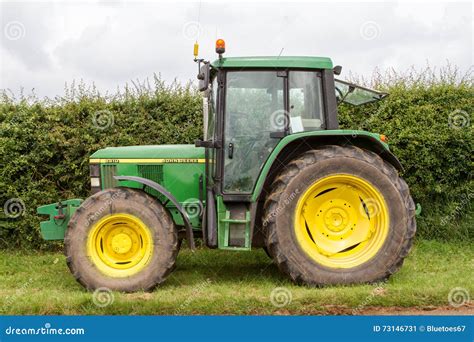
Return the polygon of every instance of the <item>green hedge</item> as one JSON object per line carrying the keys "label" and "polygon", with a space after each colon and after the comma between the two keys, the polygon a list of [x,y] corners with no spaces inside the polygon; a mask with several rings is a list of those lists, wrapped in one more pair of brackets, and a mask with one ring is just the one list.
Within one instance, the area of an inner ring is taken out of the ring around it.
{"label": "green hedge", "polygon": [[[191,143],[202,134],[201,101],[198,93],[189,85],[166,85],[156,76],[152,85],[148,83],[134,85],[115,95],[103,95],[83,85],[68,87],[63,97],[39,100],[33,96],[16,98],[4,92],[0,100],[0,207],[13,198],[21,199],[25,207],[24,214],[14,219],[0,219],[0,248],[47,248],[56,245],[40,240],[38,227],[40,219],[34,212],[37,206],[62,199],[88,196],[89,186],[88,155],[102,147],[125,145]],[[373,79],[376,85],[392,94],[382,102],[361,107],[341,106],[340,111],[341,126],[345,128],[370,130],[388,135],[391,147],[406,168],[404,175],[410,186],[415,200],[423,206],[423,212],[418,221],[420,237],[442,239],[473,239],[473,213],[470,206],[474,197],[472,177],[473,162],[472,110],[474,106],[472,78],[444,77],[433,75],[427,78],[413,73],[411,77],[387,75]]]}
{"label": "green hedge", "polygon": [[[403,176],[408,183],[415,201],[422,205],[422,215],[417,220],[419,237],[445,239],[474,239],[474,213],[472,209],[472,202],[474,198],[473,165],[474,140],[473,135],[474,84],[471,70],[461,78],[456,69],[449,66],[437,72],[429,68],[419,72],[412,70],[402,75],[392,71],[382,74],[376,72],[369,85],[391,94],[383,101],[359,107],[344,106],[339,109],[339,120],[342,128],[361,129],[382,133],[388,136],[391,149],[400,160],[405,169]],[[363,80],[353,80],[363,84]]]}
{"label": "green hedge", "polygon": [[1,167],[0,190],[0,207],[10,198],[19,198],[24,202],[26,210],[24,215],[7,221],[0,230],[0,244],[4,246],[31,248],[45,247],[52,244],[43,242],[39,236],[39,218],[35,213],[35,207],[62,199],[87,197],[90,186],[88,163],[88,158],[94,151],[109,146],[118,146],[144,144],[166,144],[191,143],[201,135],[201,100],[193,87],[176,84],[168,86],[155,77],[153,85],[143,84],[128,88],[123,93],[112,96],[104,96],[81,85],[66,89],[66,97],[40,101],[34,98],[23,98],[15,101],[5,94],[0,101],[0,163]]}

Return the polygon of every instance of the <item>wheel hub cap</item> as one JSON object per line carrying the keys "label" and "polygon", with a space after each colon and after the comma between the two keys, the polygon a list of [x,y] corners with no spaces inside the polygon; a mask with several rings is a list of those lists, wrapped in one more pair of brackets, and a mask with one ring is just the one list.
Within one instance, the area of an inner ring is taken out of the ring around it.
{"label": "wheel hub cap", "polygon": [[131,250],[132,245],[132,241],[131,239],[128,235],[123,233],[119,233],[112,238],[112,242],[111,244],[113,251],[114,251],[119,254],[124,254]]}
{"label": "wheel hub cap", "polygon": [[348,223],[349,215],[345,210],[339,207],[335,206],[331,205],[326,205],[329,207],[327,210],[323,210],[322,214],[324,219],[325,228],[332,232],[339,232],[345,229]]}

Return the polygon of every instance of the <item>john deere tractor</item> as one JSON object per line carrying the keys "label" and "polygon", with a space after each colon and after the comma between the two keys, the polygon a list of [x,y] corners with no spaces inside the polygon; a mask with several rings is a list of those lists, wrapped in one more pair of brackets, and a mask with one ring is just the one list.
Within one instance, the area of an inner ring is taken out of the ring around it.
{"label": "john deere tractor", "polygon": [[223,57],[225,42],[219,39],[215,47],[219,57],[213,62],[195,58],[199,65],[199,89],[203,94],[204,137],[193,145],[173,145],[108,147],[90,155],[91,196],[84,200],[72,199],[40,207],[37,213],[49,215],[49,220],[41,223],[42,237],[47,240],[64,239],[67,264],[75,278],[88,289],[103,287],[121,291],[151,290],[163,282],[173,269],[183,239],[194,250],[196,237],[208,248],[247,252],[254,248],[264,248],[280,270],[294,282],[313,286],[373,282],[386,279],[400,268],[410,249],[416,228],[415,206],[406,183],[399,175],[403,167],[390,150],[384,135],[362,131],[340,130],[338,124],[338,105],[344,102],[355,105],[382,100],[387,94],[335,79],[342,67],[333,66],[331,59],[322,57]]}

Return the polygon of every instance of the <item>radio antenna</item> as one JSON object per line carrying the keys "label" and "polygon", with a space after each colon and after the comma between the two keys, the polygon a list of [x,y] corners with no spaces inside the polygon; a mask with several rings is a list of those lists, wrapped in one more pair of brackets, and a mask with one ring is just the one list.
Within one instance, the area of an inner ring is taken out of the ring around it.
{"label": "radio antenna", "polygon": [[199,3],[198,10],[197,23],[197,27],[196,40],[194,44],[193,52],[194,56],[194,61],[196,62],[198,61],[199,47],[198,39],[200,38],[201,29],[200,18],[201,14],[201,10],[202,0],[200,0]]}

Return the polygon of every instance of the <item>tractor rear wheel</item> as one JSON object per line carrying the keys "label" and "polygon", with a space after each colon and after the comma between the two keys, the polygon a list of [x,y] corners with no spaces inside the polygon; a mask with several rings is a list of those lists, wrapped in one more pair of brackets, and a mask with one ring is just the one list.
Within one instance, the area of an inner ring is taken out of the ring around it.
{"label": "tractor rear wheel", "polygon": [[283,172],[273,182],[271,192],[265,201],[266,244],[269,251],[280,270],[296,282],[312,285],[344,284],[374,282],[384,280],[400,268],[411,247],[416,228],[415,217],[415,206],[406,183],[398,174],[395,168],[386,162],[375,153],[352,146],[343,147],[331,145],[307,152],[287,165]]}
{"label": "tractor rear wheel", "polygon": [[178,252],[177,230],[169,212],[155,199],[141,190],[125,188],[112,188],[100,192],[88,198],[76,211],[69,223],[65,238],[65,253],[70,270],[80,284],[91,290],[103,287],[113,290],[128,292],[132,292],[140,290],[149,291],[164,281],[168,274],[173,270]]}

